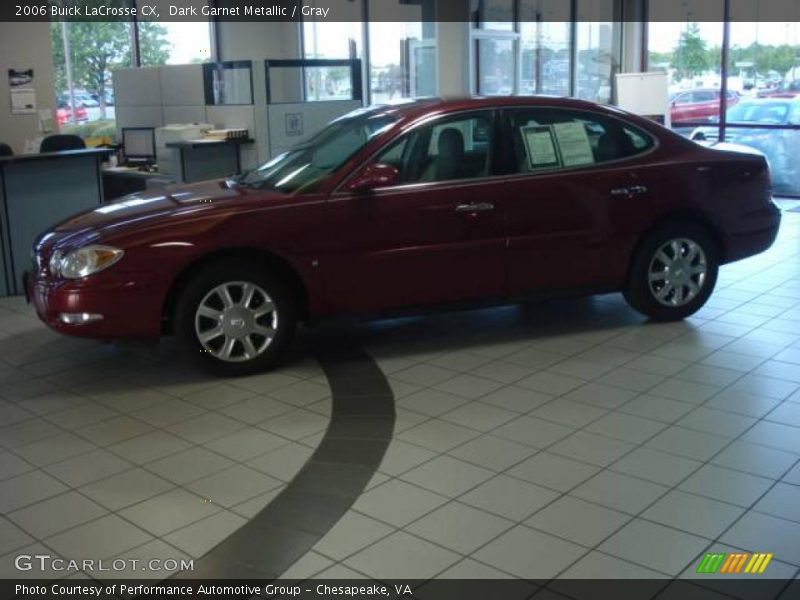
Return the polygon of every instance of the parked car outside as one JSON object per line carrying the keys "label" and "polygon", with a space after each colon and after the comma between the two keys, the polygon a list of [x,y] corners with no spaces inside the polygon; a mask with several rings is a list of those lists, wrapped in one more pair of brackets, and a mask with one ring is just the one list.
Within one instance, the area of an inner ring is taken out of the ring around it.
{"label": "parked car outside", "polygon": [[792,98],[800,96],[800,80],[797,80],[789,82],[781,82],[778,86],[771,89],[758,92],[757,96],[760,98]]}
{"label": "parked car outside", "polygon": [[[673,126],[691,123],[707,122],[720,115],[720,90],[714,89],[694,89],[675,93],[670,99],[670,112],[671,122]],[[740,98],[738,93],[728,90],[726,106],[730,107],[738,103]]]}
{"label": "parked car outside", "polygon": [[357,110],[330,123],[310,140],[242,176],[138,193],[63,221],[37,239],[25,288],[41,319],[58,332],[98,338],[174,335],[205,370],[225,375],[252,373],[276,364],[291,343],[298,323],[340,314],[385,315],[456,306],[515,303],[552,295],[622,291],[632,306],[654,320],[685,319],[703,306],[714,288],[719,266],[763,251],[775,241],[781,216],[771,197],[767,161],[760,155],[707,149],[644,118],[582,100],[545,97],[506,97],[477,99],[435,99]]}
{"label": "parked car outside", "polygon": [[[776,97],[746,100],[728,110],[726,116],[727,124],[725,142],[751,147],[763,153],[769,161],[772,178],[773,190],[775,194],[796,196],[800,194],[800,129],[793,128],[800,125],[800,97]],[[690,137],[695,141],[716,142],[719,134],[718,127],[699,127],[693,131]]]}
{"label": "parked car outside", "polygon": [[74,121],[75,122],[84,122],[88,121],[88,114],[86,108],[76,103],[74,116],[76,118],[72,119],[72,111],[69,105],[64,103],[59,103],[56,113],[58,126],[63,126]]}

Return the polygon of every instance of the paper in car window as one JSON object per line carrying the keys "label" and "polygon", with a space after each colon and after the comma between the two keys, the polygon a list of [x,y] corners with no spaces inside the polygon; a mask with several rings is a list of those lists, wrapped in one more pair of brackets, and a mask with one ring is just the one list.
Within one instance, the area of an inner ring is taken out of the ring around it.
{"label": "paper in car window", "polygon": [[552,127],[548,126],[529,125],[521,128],[522,137],[525,143],[530,169],[536,169],[561,166],[556,148]]}
{"label": "paper in car window", "polygon": [[589,164],[593,164],[595,161],[590,142],[584,124],[577,122],[554,123],[553,128],[560,152],[563,164],[566,167]]}

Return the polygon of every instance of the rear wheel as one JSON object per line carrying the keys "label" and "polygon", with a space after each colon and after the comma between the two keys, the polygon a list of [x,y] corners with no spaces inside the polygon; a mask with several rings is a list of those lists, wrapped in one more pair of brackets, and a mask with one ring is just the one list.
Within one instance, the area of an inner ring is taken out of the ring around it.
{"label": "rear wheel", "polygon": [[691,315],[703,306],[712,292],[717,279],[719,259],[718,249],[711,235],[702,227],[689,223],[671,223],[655,230],[647,236],[634,257],[627,287],[624,295],[633,308],[653,319],[662,321],[679,320]]}
{"label": "rear wheel", "polygon": [[176,315],[176,334],[201,368],[214,374],[226,376],[246,375],[274,367],[293,340],[297,322],[296,309],[290,289],[283,281],[263,270],[230,262],[224,262],[209,266],[191,279],[178,300]]}

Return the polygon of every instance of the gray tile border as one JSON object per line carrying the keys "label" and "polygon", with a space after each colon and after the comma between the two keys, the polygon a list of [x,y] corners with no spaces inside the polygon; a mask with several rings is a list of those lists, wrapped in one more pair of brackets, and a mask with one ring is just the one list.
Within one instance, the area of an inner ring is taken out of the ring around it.
{"label": "gray tile border", "polygon": [[[394,397],[385,377],[371,358],[356,345],[316,337],[313,342],[316,354],[333,390],[333,411],[327,430],[316,450],[284,489],[242,527],[216,545],[197,562],[191,576],[197,578],[222,572],[231,572],[234,564],[239,574],[247,574],[251,577],[277,576],[292,565],[330,531],[362,493],[380,463],[392,436],[394,424]],[[288,383],[277,396],[290,403],[300,400],[294,393],[301,393],[301,384]],[[270,419],[285,419],[287,415],[300,414],[299,410]],[[229,470],[220,474],[215,478],[230,478]],[[194,484],[205,491],[202,479]],[[213,475],[204,481],[211,482]]]}

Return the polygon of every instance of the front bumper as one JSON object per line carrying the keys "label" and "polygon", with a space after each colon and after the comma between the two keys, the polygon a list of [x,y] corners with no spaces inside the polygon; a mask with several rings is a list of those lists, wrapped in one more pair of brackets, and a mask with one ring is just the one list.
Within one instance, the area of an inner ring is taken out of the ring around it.
{"label": "front bumper", "polygon": [[[87,281],[55,280],[27,273],[24,277],[25,295],[33,304],[40,319],[52,329],[65,334],[98,338],[137,337],[155,337],[161,335],[162,301],[164,296],[160,288],[149,283],[132,281]],[[83,322],[66,323],[62,315],[82,315],[102,316]]]}

